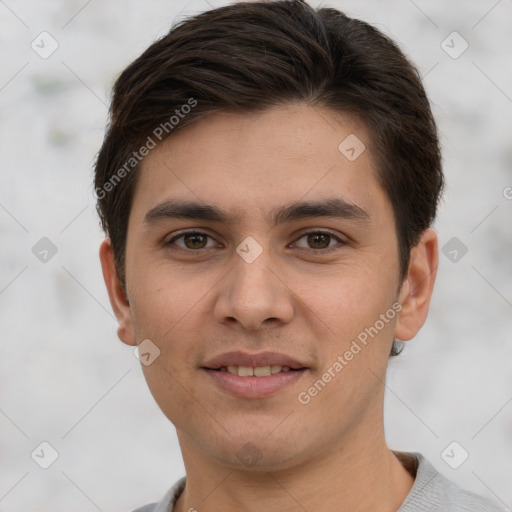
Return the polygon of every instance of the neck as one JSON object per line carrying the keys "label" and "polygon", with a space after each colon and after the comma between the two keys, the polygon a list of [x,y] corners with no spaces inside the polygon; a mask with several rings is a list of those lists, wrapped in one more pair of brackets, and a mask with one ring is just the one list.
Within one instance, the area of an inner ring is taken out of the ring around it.
{"label": "neck", "polygon": [[368,512],[378,510],[382,512],[397,512],[409,492],[415,480],[387,447],[383,436],[374,436],[373,441],[360,432],[357,437],[339,447],[332,447],[329,451],[289,468],[276,471],[254,471],[235,469],[223,466],[192,453],[180,438],[187,474],[186,486],[175,507],[175,512],[183,512],[196,509],[212,512],[259,511],[263,508],[268,511],[290,512],[300,510],[321,510],[327,512]]}

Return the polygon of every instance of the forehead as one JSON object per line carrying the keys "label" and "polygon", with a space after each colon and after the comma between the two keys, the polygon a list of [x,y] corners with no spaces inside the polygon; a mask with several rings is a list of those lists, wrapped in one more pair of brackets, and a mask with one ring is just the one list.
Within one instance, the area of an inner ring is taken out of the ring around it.
{"label": "forehead", "polygon": [[142,162],[131,212],[140,220],[148,210],[172,196],[190,199],[208,204],[217,204],[231,210],[238,218],[250,212],[253,216],[287,203],[305,199],[312,200],[335,196],[370,210],[385,207],[386,197],[378,184],[375,163],[368,134],[363,124],[353,117],[301,104],[272,107],[260,113],[240,114],[221,112],[211,114],[174,133],[149,153]]}

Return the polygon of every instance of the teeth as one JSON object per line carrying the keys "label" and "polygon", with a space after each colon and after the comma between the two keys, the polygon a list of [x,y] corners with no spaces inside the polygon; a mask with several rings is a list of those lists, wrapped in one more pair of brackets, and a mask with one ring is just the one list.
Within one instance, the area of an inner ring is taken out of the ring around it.
{"label": "teeth", "polygon": [[271,375],[271,370],[270,366],[267,366],[263,367],[258,367],[254,368],[253,373],[254,371],[254,376],[259,377]]}
{"label": "teeth", "polygon": [[289,372],[290,368],[285,366],[273,365],[272,366],[256,367],[255,368],[243,366],[229,366],[220,368],[220,371],[226,371],[234,375],[242,377],[253,377],[251,376],[262,377],[267,376],[281,372]]}
{"label": "teeth", "polygon": [[238,375],[242,377],[249,377],[254,375],[252,367],[239,366],[238,369]]}

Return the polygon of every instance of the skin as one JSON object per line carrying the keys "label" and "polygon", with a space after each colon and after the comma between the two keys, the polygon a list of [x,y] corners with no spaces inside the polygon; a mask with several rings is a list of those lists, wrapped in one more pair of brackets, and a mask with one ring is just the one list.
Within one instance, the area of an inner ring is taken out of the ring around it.
{"label": "skin", "polygon": [[[383,426],[384,381],[393,338],[410,340],[426,320],[438,262],[438,245],[434,230],[427,229],[412,252],[407,277],[400,281],[397,240],[392,205],[378,182],[369,138],[363,125],[347,116],[298,103],[248,115],[216,113],[184,128],[155,148],[143,161],[129,219],[126,253],[126,296],[117,276],[110,240],[104,240],[99,253],[112,306],[119,322],[118,336],[125,344],[136,345],[149,338],[162,352],[152,364],[141,367],[156,402],[176,428],[187,473],[187,485],[175,508],[179,512],[191,510],[232,511],[397,511],[415,481],[386,445]],[[310,369],[299,379],[270,397],[256,399],[238,398],[218,388],[200,368],[210,358],[233,349],[249,352],[275,351],[294,357]],[[368,218],[311,217],[271,226],[268,212],[297,201],[316,201],[335,197],[364,209]],[[398,299],[403,309],[305,406],[297,400],[349,347],[358,334],[374,324]],[[168,218],[146,223],[145,214],[156,206],[175,197],[217,206],[236,216],[229,224],[213,221]],[[349,161],[337,147],[352,132],[365,143],[366,149],[355,161]],[[235,248],[249,235],[263,248],[259,257],[250,264],[240,257]],[[257,464],[249,466],[237,456],[249,442],[258,455]],[[164,245],[186,228],[201,231],[212,238],[180,239]],[[318,231],[335,234],[314,239],[303,234]]]}

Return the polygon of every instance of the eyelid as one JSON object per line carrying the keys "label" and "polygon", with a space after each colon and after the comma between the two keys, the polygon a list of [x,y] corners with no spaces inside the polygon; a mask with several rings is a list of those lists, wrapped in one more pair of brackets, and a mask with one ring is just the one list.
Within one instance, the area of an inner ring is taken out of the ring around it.
{"label": "eyelid", "polygon": [[[307,230],[300,233],[296,236],[295,241],[291,243],[288,247],[294,244],[299,240],[304,237],[311,234],[323,234],[328,235],[335,239],[338,243],[336,245],[322,249],[315,249],[298,247],[299,250],[318,252],[316,253],[327,252],[339,248],[339,245],[345,245],[350,242],[339,235],[339,234],[326,228],[307,228]],[[165,238],[163,242],[164,246],[172,245],[176,240],[188,234],[195,234],[204,235],[209,238],[216,241],[214,237],[206,231],[199,229],[190,228],[190,229],[181,230],[176,233],[174,233],[170,239]],[[189,249],[177,246],[180,249],[189,252],[198,252],[207,249],[212,247],[208,247],[200,249]]]}
{"label": "eyelid", "polygon": [[340,245],[348,245],[349,241],[340,236],[338,233],[325,228],[308,228],[308,230],[300,233],[292,244],[296,244],[298,240],[299,240],[305,236],[312,234],[317,234],[328,235],[333,238],[338,242],[336,245],[332,246],[322,249],[314,249],[308,248],[298,247],[299,250],[312,251],[319,253],[323,253],[328,252],[332,250],[338,249]]}
{"label": "eyelid", "polygon": [[[204,235],[209,238],[216,241],[216,239],[210,234],[202,229],[194,229],[193,228],[189,229],[181,230],[172,234],[171,238],[165,237],[163,241],[163,247],[171,245],[178,239],[188,234],[195,234]],[[191,252],[198,252],[205,249],[189,249],[177,246],[180,249]]]}

